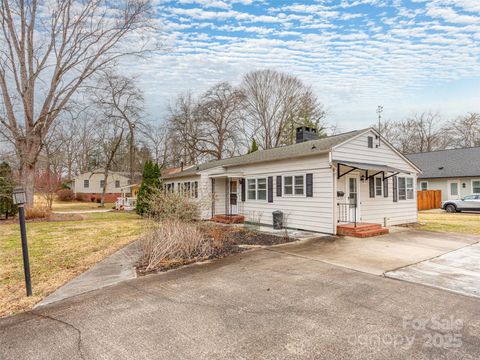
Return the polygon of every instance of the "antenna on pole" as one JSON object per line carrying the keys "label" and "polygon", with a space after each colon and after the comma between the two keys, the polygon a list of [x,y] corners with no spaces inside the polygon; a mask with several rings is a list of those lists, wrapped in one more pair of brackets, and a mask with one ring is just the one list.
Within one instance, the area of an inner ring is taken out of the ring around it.
{"label": "antenna on pole", "polygon": [[379,134],[378,139],[378,143],[377,147],[380,147],[381,141],[380,137],[381,131],[381,121],[383,110],[383,106],[379,105],[378,106],[376,112],[378,115],[378,132]]}

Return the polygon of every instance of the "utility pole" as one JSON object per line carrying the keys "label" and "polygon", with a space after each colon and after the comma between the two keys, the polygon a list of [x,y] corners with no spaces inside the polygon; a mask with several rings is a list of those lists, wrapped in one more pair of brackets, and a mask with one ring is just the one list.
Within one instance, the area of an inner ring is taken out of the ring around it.
{"label": "utility pole", "polygon": [[377,147],[380,147],[381,141],[381,121],[383,110],[383,106],[379,105],[378,106],[376,112],[378,115],[378,132],[379,134],[378,139],[378,143]]}

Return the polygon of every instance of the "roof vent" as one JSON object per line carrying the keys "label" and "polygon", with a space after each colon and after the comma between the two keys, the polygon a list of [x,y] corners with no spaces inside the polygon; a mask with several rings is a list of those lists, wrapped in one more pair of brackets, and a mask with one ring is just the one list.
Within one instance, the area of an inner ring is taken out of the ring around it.
{"label": "roof vent", "polygon": [[442,166],[437,169],[439,170],[443,170],[445,168]]}
{"label": "roof vent", "polygon": [[317,129],[312,127],[313,128],[309,127],[303,126],[302,127],[298,127],[296,130],[296,143],[302,143],[307,141],[314,140],[318,139]]}

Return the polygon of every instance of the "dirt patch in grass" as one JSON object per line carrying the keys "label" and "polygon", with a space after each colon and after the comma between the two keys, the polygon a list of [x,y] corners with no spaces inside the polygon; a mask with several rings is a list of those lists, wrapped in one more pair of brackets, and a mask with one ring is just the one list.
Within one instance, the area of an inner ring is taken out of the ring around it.
{"label": "dirt patch in grass", "polygon": [[[69,214],[59,214],[51,213],[48,218],[44,218],[27,220],[26,222],[27,224],[37,222],[52,222],[73,221],[79,221],[87,219],[84,215],[80,214],[73,213]],[[7,220],[0,220],[0,226],[5,225],[18,224],[19,221],[17,216],[16,218],[11,218]]]}
{"label": "dirt patch in grass", "polygon": [[258,246],[269,246],[287,243],[295,241],[293,238],[263,233],[240,227],[205,224],[199,226],[200,230],[209,241],[211,245],[212,249],[211,253],[207,256],[196,256],[186,259],[163,259],[154,269],[146,270],[146,264],[141,262],[137,263],[137,273],[141,276],[146,274],[166,271],[186,265],[198,262],[217,259],[221,258],[247,250],[249,248],[241,245]]}

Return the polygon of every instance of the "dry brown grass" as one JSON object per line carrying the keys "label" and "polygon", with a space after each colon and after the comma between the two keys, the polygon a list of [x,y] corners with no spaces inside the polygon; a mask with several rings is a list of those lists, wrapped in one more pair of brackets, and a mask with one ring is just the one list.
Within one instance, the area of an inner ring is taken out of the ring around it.
{"label": "dry brown grass", "polygon": [[29,309],[36,303],[71,279],[92,267],[96,263],[139,237],[143,227],[143,220],[134,214],[122,213],[97,213],[81,215],[83,220],[52,222],[28,222],[27,227],[33,288],[33,297],[26,298],[25,293],[21,247],[18,224],[0,224],[0,317],[10,314]]}

